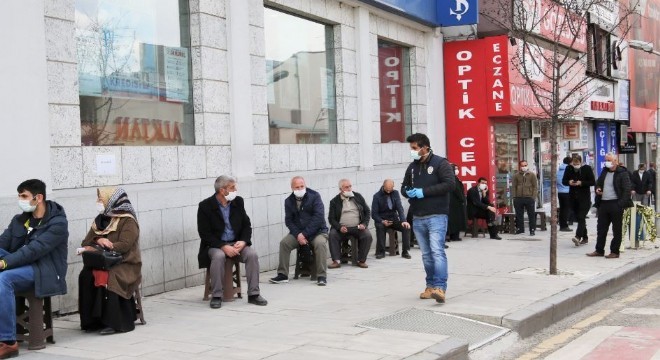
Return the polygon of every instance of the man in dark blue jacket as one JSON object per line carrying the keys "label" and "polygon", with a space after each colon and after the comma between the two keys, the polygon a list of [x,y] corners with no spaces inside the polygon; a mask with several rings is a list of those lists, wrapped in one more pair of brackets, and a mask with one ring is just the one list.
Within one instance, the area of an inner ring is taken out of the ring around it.
{"label": "man in dark blue jacket", "polygon": [[68,223],[63,207],[55,202],[46,200],[46,186],[41,180],[31,179],[18,185],[18,204],[23,212],[14,217],[8,227],[0,236],[0,358],[18,356],[18,346],[16,342],[15,294],[34,291],[36,297],[48,297],[67,293],[65,278],[67,270]]}
{"label": "man in dark blue jacket", "polygon": [[406,216],[402,205],[400,196],[398,191],[394,189],[394,181],[390,179],[386,179],[378,192],[374,194],[372,204],[371,214],[375,224],[377,241],[375,259],[382,259],[385,255],[385,243],[386,231],[391,228],[402,233],[402,258],[410,259],[409,251],[410,247],[410,225],[406,220]]}
{"label": "man in dark blue jacket", "polygon": [[438,302],[444,302],[448,275],[446,254],[444,248],[449,210],[449,194],[455,186],[455,180],[454,173],[447,159],[433,154],[428,137],[420,132],[407,137],[407,141],[410,145],[412,162],[408,167],[405,173],[401,191],[408,198],[413,216],[413,231],[422,252],[422,259],[426,274],[426,290],[419,295],[421,299],[434,299]]}
{"label": "man in dark blue jacket", "polygon": [[313,250],[317,277],[317,285],[324,287],[327,283],[327,236],[328,229],[325,222],[324,207],[320,194],[306,186],[304,178],[299,175],[291,179],[292,194],[285,201],[285,223],[290,232],[280,242],[278,273],[276,277],[270,279],[270,283],[288,283],[290,256],[292,250],[305,246],[311,246]]}

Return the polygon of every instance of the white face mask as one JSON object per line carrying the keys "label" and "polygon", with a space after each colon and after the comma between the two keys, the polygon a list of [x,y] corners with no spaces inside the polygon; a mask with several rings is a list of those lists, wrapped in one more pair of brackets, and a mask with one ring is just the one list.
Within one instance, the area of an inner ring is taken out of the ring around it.
{"label": "white face mask", "polygon": [[298,190],[294,190],[293,193],[295,197],[300,198],[304,197],[304,196],[306,193],[306,188],[305,188]]}
{"label": "white face mask", "polygon": [[483,190],[487,190],[487,184],[479,184],[479,188],[483,191]]}
{"label": "white face mask", "polygon": [[418,152],[419,151],[414,150],[411,150],[410,152],[410,156],[412,160],[419,160],[421,157]]}
{"label": "white face mask", "polygon": [[354,193],[351,191],[346,191],[342,192],[342,194],[344,197],[354,197]]}
{"label": "white face mask", "polygon": [[36,205],[30,205],[30,200],[19,199],[18,201],[18,205],[20,209],[24,212],[32,212],[36,209]]}
{"label": "white face mask", "polygon": [[611,161],[605,161],[604,166],[606,168],[610,169],[613,165]]}
{"label": "white face mask", "polygon": [[459,174],[459,170],[454,170],[455,175],[458,176]]}
{"label": "white face mask", "polygon": [[519,169],[523,172],[527,172],[528,171],[528,167],[526,166],[522,167]]}
{"label": "white face mask", "polygon": [[237,191],[232,191],[234,192],[228,192],[228,194],[224,196],[227,201],[233,201],[237,196]]}
{"label": "white face mask", "polygon": [[99,214],[103,214],[105,211],[105,205],[101,202],[96,202],[96,209]]}

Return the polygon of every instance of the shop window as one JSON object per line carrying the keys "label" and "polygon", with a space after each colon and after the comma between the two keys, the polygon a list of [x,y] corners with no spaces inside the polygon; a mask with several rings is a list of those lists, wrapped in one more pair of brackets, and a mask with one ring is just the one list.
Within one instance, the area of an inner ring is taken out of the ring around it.
{"label": "shop window", "polygon": [[[494,124],[496,165],[497,169],[496,180],[496,192],[495,196],[498,213],[513,212],[513,207],[512,191],[511,187],[513,176],[518,167],[518,148],[519,144],[518,135],[518,129],[516,124],[498,123]],[[529,127],[529,122],[521,122]],[[521,126],[521,133],[524,131]],[[523,137],[522,133],[519,137]],[[527,132],[530,132],[528,127]]]}
{"label": "shop window", "polygon": [[588,71],[600,75],[609,75],[609,69],[611,62],[609,38],[609,34],[605,31],[592,24],[588,28]]}
{"label": "shop window", "polygon": [[410,63],[410,52],[409,48],[382,40],[378,40],[378,49],[379,84],[380,104],[380,119],[381,143],[398,142],[405,142],[406,137],[412,133],[411,108]]}
{"label": "shop window", "polygon": [[155,0],[133,1],[76,0],[75,15],[82,139],[82,145],[194,145],[190,47],[188,0]]}
{"label": "shop window", "polygon": [[267,92],[270,144],[298,144],[337,143],[336,118],[334,47],[333,27],[269,8],[265,8],[265,50],[267,81]]}

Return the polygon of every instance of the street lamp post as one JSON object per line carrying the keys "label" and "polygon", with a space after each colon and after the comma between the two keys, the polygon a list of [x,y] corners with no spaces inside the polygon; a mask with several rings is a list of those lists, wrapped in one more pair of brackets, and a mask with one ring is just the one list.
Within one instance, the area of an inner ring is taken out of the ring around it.
{"label": "street lamp post", "polygon": [[[655,196],[656,196],[655,203],[655,209],[656,213],[660,213],[660,202],[657,198],[660,194],[660,181],[658,181],[657,167],[660,165],[660,83],[659,81],[658,103],[658,107],[656,110],[656,157],[655,161],[656,167]],[[630,40],[628,43],[631,48],[649,53],[660,56],[660,52],[655,50],[653,43],[636,40]],[[658,228],[659,218],[656,217],[656,228]]]}

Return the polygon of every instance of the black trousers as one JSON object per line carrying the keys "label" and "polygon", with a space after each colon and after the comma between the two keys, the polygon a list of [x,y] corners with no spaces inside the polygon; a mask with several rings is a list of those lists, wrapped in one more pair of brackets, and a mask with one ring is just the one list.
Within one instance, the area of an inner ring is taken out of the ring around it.
{"label": "black trousers", "polygon": [[135,327],[134,323],[137,317],[135,298],[125,299],[115,293],[108,290],[104,287],[94,287],[94,276],[91,268],[84,267],[79,275],[79,298],[78,300],[81,325],[82,330],[94,330],[109,327],[117,331],[126,332],[132,331]]}
{"label": "black trousers", "polygon": [[607,235],[610,224],[612,225],[612,230],[613,236],[610,247],[611,253],[618,254],[622,239],[622,227],[623,213],[624,209],[618,204],[618,200],[605,200],[600,202],[598,209],[597,230],[597,235],[596,252],[603,254]]}
{"label": "black trousers", "polygon": [[376,250],[376,254],[385,254],[385,249],[386,233],[387,229],[393,229],[402,233],[402,250],[405,252],[409,251],[410,247],[410,237],[411,229],[406,229],[402,226],[400,221],[393,221],[393,224],[386,228],[382,223],[375,223],[376,235],[377,239]]}
{"label": "black trousers", "polygon": [[586,217],[588,213],[591,206],[591,201],[589,199],[571,198],[571,206],[572,210],[575,215],[577,223],[576,235],[575,236],[580,239],[588,240],[588,234],[586,224]]}
{"label": "black trousers", "polygon": [[493,238],[497,237],[498,233],[497,226],[494,224],[495,220],[495,213],[487,210],[478,209],[474,214],[474,217],[470,220],[477,221],[477,219],[482,219],[486,220],[487,224],[487,228],[489,232],[489,237]]}
{"label": "black trousers", "polygon": [[526,210],[528,216],[530,232],[532,232],[536,230],[535,202],[534,198],[524,197],[518,197],[514,199],[514,206],[516,217],[516,227],[519,232],[524,232],[524,211]]}
{"label": "black trousers", "polygon": [[332,228],[329,230],[329,244],[332,261],[341,261],[341,242],[345,239],[352,235],[358,237],[358,262],[365,262],[372,242],[372,236],[368,229],[361,230],[357,230],[357,228],[349,229],[350,231],[344,234]]}
{"label": "black trousers", "polygon": [[558,212],[559,212],[558,216],[559,224],[560,228],[568,228],[568,218],[570,211],[571,206],[570,193],[558,193],[558,197],[559,207]]}

